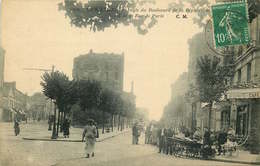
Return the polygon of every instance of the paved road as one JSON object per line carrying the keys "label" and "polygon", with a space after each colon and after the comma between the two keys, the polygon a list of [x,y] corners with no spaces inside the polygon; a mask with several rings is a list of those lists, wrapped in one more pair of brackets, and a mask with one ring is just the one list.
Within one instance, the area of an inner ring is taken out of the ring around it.
{"label": "paved road", "polygon": [[22,125],[22,131],[20,136],[16,137],[14,135],[12,125],[8,124],[0,124],[0,166],[48,166],[52,165],[61,166],[79,166],[83,165],[94,166],[146,166],[144,165],[153,166],[191,165],[193,164],[202,166],[207,165],[213,166],[240,165],[238,164],[215,162],[209,161],[195,160],[176,158],[157,153],[157,148],[153,146],[141,144],[142,145],[131,145],[131,133],[126,133],[104,141],[102,142],[98,142],[96,146],[96,156],[90,159],[84,158],[84,143],[71,142],[39,141],[31,141],[23,140],[22,137],[30,135],[30,133],[41,133],[42,127],[41,125],[36,125],[32,126],[26,125]]}

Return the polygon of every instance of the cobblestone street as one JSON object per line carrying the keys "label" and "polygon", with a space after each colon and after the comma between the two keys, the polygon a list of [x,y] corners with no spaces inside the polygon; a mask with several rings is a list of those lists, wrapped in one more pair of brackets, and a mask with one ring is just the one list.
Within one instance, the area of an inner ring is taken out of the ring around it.
{"label": "cobblestone street", "polygon": [[[191,159],[177,158],[157,153],[157,148],[153,146],[143,144],[143,137],[140,141],[141,145],[131,145],[131,133],[127,132],[112,138],[97,143],[96,148],[96,157],[88,159],[84,158],[84,143],[78,142],[68,142],[46,141],[36,141],[22,140],[23,137],[34,134],[39,135],[46,130],[46,125],[38,124],[21,124],[21,135],[15,137],[13,131],[13,127],[11,123],[0,123],[0,156],[1,166],[13,166],[17,165],[28,166],[44,166],[53,165],[62,166],[71,165],[75,166],[80,165],[98,165],[114,166],[119,165],[130,166],[148,165],[152,166],[158,165],[162,166],[175,165],[190,165]],[[210,165],[214,166],[235,165],[239,165],[239,164],[208,161],[198,160],[191,160],[195,165]]]}

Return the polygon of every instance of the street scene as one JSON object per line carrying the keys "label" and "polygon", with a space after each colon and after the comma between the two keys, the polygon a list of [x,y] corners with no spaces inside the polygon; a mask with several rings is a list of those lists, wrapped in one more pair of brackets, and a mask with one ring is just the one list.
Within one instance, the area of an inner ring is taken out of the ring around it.
{"label": "street scene", "polygon": [[[235,165],[233,164],[214,161],[200,161],[184,158],[180,158],[164,155],[158,155],[158,149],[154,146],[149,146],[144,144],[144,136],[141,136],[140,145],[134,147],[131,143],[131,132],[127,131],[114,137],[108,136],[103,136],[109,138],[97,143],[96,152],[96,158],[86,159],[84,152],[84,143],[80,142],[49,141],[37,140],[20,140],[24,137],[32,136],[37,137],[36,136],[44,138],[44,134],[48,135],[48,131],[39,132],[39,130],[43,130],[48,126],[41,124],[24,124],[23,127],[24,133],[17,137],[13,137],[13,128],[8,124],[1,124],[1,142],[5,141],[5,144],[1,144],[1,149],[0,153],[1,165],[37,165],[41,166],[52,165],[62,166],[71,165],[137,165],[173,165],[189,165],[190,162],[195,162],[199,165],[214,165],[218,166],[227,165]],[[81,130],[77,130],[72,133],[75,137],[70,140],[78,140],[81,136]],[[246,164],[234,164],[238,165],[244,166]],[[5,133],[6,137],[3,137],[3,133]]]}
{"label": "street scene", "polygon": [[260,1],[248,0],[193,0],[167,0],[163,1],[151,0],[112,1],[108,0],[36,0],[32,1],[18,0],[1,0],[0,28],[0,166],[79,166],[83,165],[104,166],[141,166],[145,165],[158,166],[183,165],[221,166],[260,165],[260,102]]}

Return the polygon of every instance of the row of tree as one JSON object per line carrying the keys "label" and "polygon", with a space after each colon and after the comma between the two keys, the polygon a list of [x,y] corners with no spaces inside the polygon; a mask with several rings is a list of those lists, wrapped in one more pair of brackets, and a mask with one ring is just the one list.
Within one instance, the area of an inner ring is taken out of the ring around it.
{"label": "row of tree", "polygon": [[[88,116],[82,121],[82,125],[86,122],[86,118],[91,118],[98,122],[102,123],[103,129],[103,133],[104,131],[105,123],[111,118],[113,120],[116,114],[119,119],[122,117],[130,119],[133,118],[135,111],[135,104],[129,100],[123,98],[122,93],[111,90],[106,88],[101,85],[101,83],[95,80],[71,80],[62,72],[58,71],[54,71],[49,73],[45,72],[42,76],[41,86],[43,87],[43,93],[54,102],[54,123],[53,128],[52,138],[57,138],[58,134],[59,126],[64,119],[70,115],[74,114],[78,112],[71,113],[72,107],[79,106],[81,112]],[[58,108],[58,116],[56,114],[56,108]],[[56,116],[58,117],[56,124]]]}

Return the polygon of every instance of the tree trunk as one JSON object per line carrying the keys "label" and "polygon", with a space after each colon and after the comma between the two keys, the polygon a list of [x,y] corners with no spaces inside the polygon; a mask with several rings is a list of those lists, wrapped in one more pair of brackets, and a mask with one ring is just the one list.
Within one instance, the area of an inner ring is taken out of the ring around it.
{"label": "tree trunk", "polygon": [[212,107],[213,103],[214,102],[210,101],[209,106],[209,111],[208,124],[208,128],[210,132],[211,126],[211,121]]}
{"label": "tree trunk", "polygon": [[116,116],[114,114],[114,125],[116,128]]}
{"label": "tree trunk", "polygon": [[55,103],[51,104],[54,105],[54,117],[53,124],[52,137],[50,138],[55,139],[57,138],[56,135],[56,104]]}
{"label": "tree trunk", "polygon": [[111,129],[113,133],[114,123],[114,115],[112,113],[111,118]]}
{"label": "tree trunk", "polygon": [[67,116],[66,111],[64,111],[63,122],[65,122],[66,116],[66,114]]}
{"label": "tree trunk", "polygon": [[118,132],[120,129],[120,124],[121,118],[120,120],[120,115],[118,115]]}
{"label": "tree trunk", "polygon": [[[61,112],[60,115],[60,132],[63,132],[63,128],[64,116],[64,112]],[[63,109],[63,111],[64,111],[64,110]]]}
{"label": "tree trunk", "polygon": [[120,124],[120,131],[122,131],[123,130],[124,118],[123,116]]}
{"label": "tree trunk", "polygon": [[105,122],[104,111],[102,111],[102,112],[102,134],[104,134],[105,123],[104,120]]}
{"label": "tree trunk", "polygon": [[60,119],[60,109],[58,112],[58,118],[57,125],[57,129],[56,134],[58,138],[59,131]]}
{"label": "tree trunk", "polygon": [[[64,124],[66,117],[66,111],[65,109],[63,113],[62,116],[63,114],[62,119],[62,124],[63,124]],[[62,133],[64,130],[63,125],[62,126],[61,131]]]}
{"label": "tree trunk", "polygon": [[129,118],[127,118],[126,128],[129,128]]}

